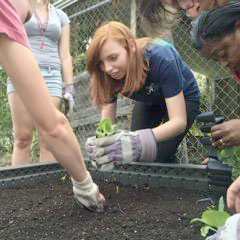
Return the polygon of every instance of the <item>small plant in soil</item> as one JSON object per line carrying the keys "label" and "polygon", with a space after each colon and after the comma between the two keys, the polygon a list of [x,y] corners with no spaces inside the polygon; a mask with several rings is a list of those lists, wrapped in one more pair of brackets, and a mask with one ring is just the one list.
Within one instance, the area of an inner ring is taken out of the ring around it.
{"label": "small plant in soil", "polygon": [[96,131],[96,138],[106,137],[107,136],[111,136],[115,134],[117,128],[115,124],[112,124],[112,123],[111,119],[106,118],[106,119],[101,120],[98,125]]}
{"label": "small plant in soil", "polygon": [[[98,123],[97,128],[95,134],[96,134],[96,138],[108,137],[113,135],[117,133],[117,128],[116,124],[112,124],[112,123],[111,119],[107,118],[103,119]],[[113,168],[113,163],[107,163],[101,166],[101,170],[109,170]],[[97,168],[99,167],[95,161],[96,160],[92,160],[91,163],[93,167]]]}
{"label": "small plant in soil", "polygon": [[228,217],[230,217],[230,214],[224,210],[224,202],[223,197],[220,197],[218,205],[218,209],[214,208],[215,207],[210,207],[202,213],[200,218],[195,218],[191,220],[191,223],[199,222],[204,224],[205,225],[200,228],[200,235],[204,237],[209,236],[210,232],[215,233],[218,229],[224,225]]}

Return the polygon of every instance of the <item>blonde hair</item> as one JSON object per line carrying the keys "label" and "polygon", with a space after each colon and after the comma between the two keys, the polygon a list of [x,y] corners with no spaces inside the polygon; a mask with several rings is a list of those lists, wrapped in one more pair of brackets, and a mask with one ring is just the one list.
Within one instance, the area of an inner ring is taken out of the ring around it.
{"label": "blonde hair", "polygon": [[[90,86],[91,92],[92,104],[100,108],[105,104],[111,102],[112,97],[116,94],[116,91],[128,96],[139,90],[143,85],[145,81],[148,69],[148,64],[144,58],[144,49],[145,45],[151,42],[151,38],[145,38],[141,40],[137,40],[134,36],[130,29],[125,25],[119,22],[112,21],[97,29],[92,38],[86,53],[87,64],[87,68],[90,75]],[[99,56],[101,48],[108,39],[111,39],[118,42],[120,44],[127,50],[129,62],[128,63],[128,67],[124,81],[123,85],[120,90],[116,89],[116,80],[114,80],[102,71],[100,67],[100,63]],[[137,50],[133,52],[129,42],[134,43],[136,49]]]}
{"label": "blonde hair", "polygon": [[50,0],[35,0],[35,3],[38,4],[44,5],[45,4],[49,4],[50,2]]}

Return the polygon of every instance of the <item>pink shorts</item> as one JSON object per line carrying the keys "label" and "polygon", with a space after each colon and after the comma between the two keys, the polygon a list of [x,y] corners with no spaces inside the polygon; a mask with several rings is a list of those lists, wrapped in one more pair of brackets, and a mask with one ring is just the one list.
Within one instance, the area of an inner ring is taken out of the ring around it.
{"label": "pink shorts", "polygon": [[4,34],[9,38],[24,45],[29,48],[30,48],[29,42],[27,36],[25,29],[16,10],[13,6],[9,1],[10,0],[0,0],[0,33]]}

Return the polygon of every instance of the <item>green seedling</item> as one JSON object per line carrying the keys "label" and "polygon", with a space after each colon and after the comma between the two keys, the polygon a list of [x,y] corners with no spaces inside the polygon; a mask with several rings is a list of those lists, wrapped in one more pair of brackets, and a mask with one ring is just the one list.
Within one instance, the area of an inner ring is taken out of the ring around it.
{"label": "green seedling", "polygon": [[221,227],[224,225],[228,217],[230,217],[229,212],[228,214],[225,210],[224,212],[224,201],[222,196],[219,200],[218,207],[218,209],[210,208],[210,207],[202,213],[201,218],[196,218],[191,220],[191,223],[200,222],[204,224],[205,225],[201,227],[200,232],[201,236],[206,237],[209,233],[210,229],[211,230],[215,232]]}
{"label": "green seedling", "polygon": [[106,118],[106,119],[101,120],[98,125],[97,127],[96,134],[96,138],[106,137],[107,136],[111,136],[115,134],[116,132],[116,125],[112,123],[111,119]]}
{"label": "green seedling", "polygon": [[218,159],[229,165],[231,168],[232,166],[232,175],[234,179],[240,175],[240,164],[239,166],[240,158],[240,146],[234,146],[232,147],[228,147],[220,149],[217,150],[217,153]]}

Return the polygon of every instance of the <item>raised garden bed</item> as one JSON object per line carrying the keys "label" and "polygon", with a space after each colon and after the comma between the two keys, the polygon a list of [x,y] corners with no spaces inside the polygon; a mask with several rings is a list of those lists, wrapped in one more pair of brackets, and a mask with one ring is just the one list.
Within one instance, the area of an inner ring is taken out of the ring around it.
{"label": "raised garden bed", "polygon": [[190,224],[190,220],[198,216],[210,203],[207,198],[214,197],[213,191],[209,192],[208,174],[205,166],[163,164],[134,164],[120,166],[110,172],[100,172],[91,170],[93,177],[99,185],[107,200],[106,211],[102,214],[90,212],[78,207],[73,199],[72,188],[70,181],[65,172],[59,164],[39,165],[39,164],[17,168],[7,167],[0,169],[0,212],[1,216],[0,225],[0,240],[23,240],[27,239],[36,240],[72,240],[76,239],[89,240],[125,240],[129,239],[166,240],[199,240],[204,239],[199,236],[199,229]]}
{"label": "raised garden bed", "polygon": [[0,212],[1,216],[0,235],[2,240],[24,240],[28,239],[37,240],[59,240],[76,239],[93,240],[98,239],[105,240],[141,239],[176,240],[200,240],[198,229],[190,225],[190,220],[199,215],[202,210],[205,209],[209,202],[197,202],[206,197],[206,194],[198,193],[191,191],[176,189],[168,189],[164,188],[154,189],[143,187],[139,189],[132,187],[126,187],[111,183],[100,183],[102,192],[104,193],[107,199],[107,207],[105,213],[101,214],[92,213],[78,207],[73,201],[71,185],[69,180],[64,182],[60,180],[50,183],[43,183],[26,188],[27,187],[8,188],[0,192]]}

